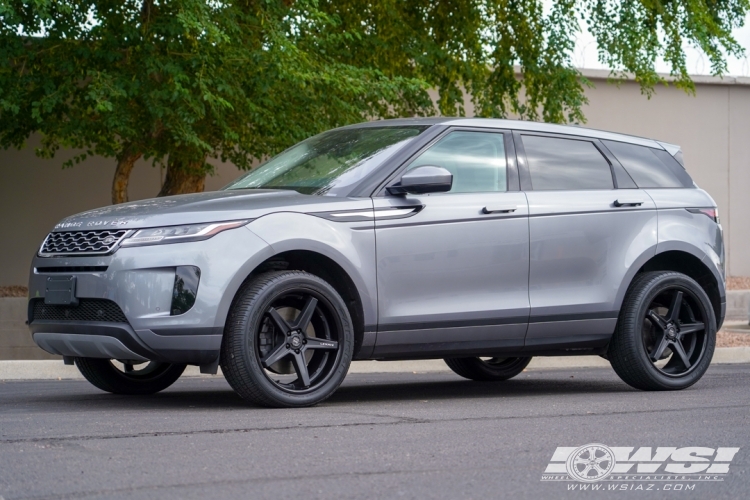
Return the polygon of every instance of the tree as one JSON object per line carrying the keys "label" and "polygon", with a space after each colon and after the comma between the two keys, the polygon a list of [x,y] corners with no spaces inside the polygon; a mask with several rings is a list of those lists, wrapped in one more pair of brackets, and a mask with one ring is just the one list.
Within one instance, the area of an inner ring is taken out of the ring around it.
{"label": "tree", "polygon": [[[381,0],[269,0],[259,1],[137,0],[38,1],[0,0],[0,146],[19,148],[32,133],[41,133],[43,140],[39,155],[50,157],[61,147],[81,148],[86,152],[70,161],[70,165],[93,154],[116,158],[117,167],[113,184],[113,203],[126,200],[127,179],[135,161],[142,157],[168,165],[162,195],[202,190],[211,157],[231,161],[241,168],[250,168],[254,159],[263,158],[327,128],[368,119],[432,114],[463,115],[465,99],[472,100],[477,116],[503,117],[513,115],[532,120],[584,122],[585,87],[591,85],[570,62],[579,25],[592,32],[600,48],[599,59],[611,67],[615,77],[632,72],[648,96],[658,83],[667,83],[653,69],[659,56],[670,64],[676,85],[689,92],[694,89],[685,65],[685,44],[695,45],[708,55],[715,75],[726,71],[726,56],[744,54],[730,32],[744,21],[750,0],[626,0],[564,0],[546,3],[540,0]],[[439,92],[434,106],[427,91],[432,87]]]}
{"label": "tree", "polygon": [[[128,2],[91,0],[79,2],[5,2],[0,9],[0,145],[19,147],[34,131],[42,134],[41,156],[52,157],[60,147],[82,148],[86,151],[69,162],[68,166],[95,154],[118,159],[112,190],[113,204],[126,200],[127,180],[135,162],[142,156],[167,165],[167,176],[160,195],[201,191],[208,170],[207,156],[231,161],[241,168],[250,168],[253,159],[269,155],[322,130],[372,117],[424,114],[432,108],[422,82],[414,78],[386,77],[379,71],[334,61],[317,48],[342,35],[326,28],[333,21],[307,2],[241,2],[226,4],[193,0]],[[302,30],[311,34],[310,51],[296,46],[294,33]]]}
{"label": "tree", "polygon": [[572,64],[571,57],[581,26],[592,34],[599,47],[599,60],[612,69],[615,79],[632,74],[649,97],[656,84],[667,84],[666,79],[656,73],[655,62],[662,57],[669,65],[677,86],[691,93],[694,88],[685,64],[685,45],[695,46],[706,53],[715,76],[726,72],[726,55],[743,56],[744,50],[731,35],[733,28],[742,26],[750,6],[749,0],[559,0],[555,1],[529,0],[426,0],[363,2],[359,0],[321,0],[320,9],[340,20],[340,27],[346,30],[364,26],[362,39],[354,46],[341,47],[337,60],[345,63],[374,66],[386,74],[419,78],[439,91],[438,109],[445,115],[462,114],[467,92],[478,116],[492,117],[514,115],[533,120],[541,119],[552,122],[585,121],[580,107],[585,103],[584,89],[590,84]]}

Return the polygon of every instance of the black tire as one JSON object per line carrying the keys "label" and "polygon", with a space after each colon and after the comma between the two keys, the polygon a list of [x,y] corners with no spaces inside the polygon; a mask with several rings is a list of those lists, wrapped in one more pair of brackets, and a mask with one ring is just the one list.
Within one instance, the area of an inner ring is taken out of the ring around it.
{"label": "black tire", "polygon": [[522,372],[531,361],[532,357],[524,357],[502,358],[496,357],[488,359],[484,359],[476,357],[470,358],[445,358],[444,360],[451,370],[460,376],[475,381],[503,381],[514,377]]}
{"label": "black tire", "polygon": [[98,358],[76,358],[75,363],[82,375],[94,386],[104,391],[116,394],[131,395],[147,395],[157,393],[171,386],[184,372],[186,365],[154,362],[147,362],[142,368],[140,365],[124,364],[125,369],[118,368],[111,360]]}
{"label": "black tire", "polygon": [[706,293],[697,282],[684,274],[670,271],[656,271],[639,274],[630,286],[621,309],[616,329],[608,348],[607,356],[614,370],[623,381],[635,388],[643,390],[678,390],[692,386],[702,377],[711,362],[716,342],[716,319],[711,303]]}
{"label": "black tire", "polygon": [[332,395],[345,378],[353,355],[354,336],[351,318],[344,301],[332,286],[317,276],[301,271],[281,271],[261,274],[241,287],[231,308],[225,328],[220,359],[222,370],[231,387],[245,400],[267,407],[303,407],[318,404]]}

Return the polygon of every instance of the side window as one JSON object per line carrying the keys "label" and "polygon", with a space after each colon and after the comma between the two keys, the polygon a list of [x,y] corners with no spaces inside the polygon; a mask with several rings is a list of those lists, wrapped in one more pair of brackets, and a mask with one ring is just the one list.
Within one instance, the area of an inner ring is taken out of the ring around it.
{"label": "side window", "polygon": [[450,193],[488,192],[507,191],[507,163],[503,133],[463,131],[456,131],[448,134],[424,152],[409,165],[407,170],[426,165],[443,167],[453,173],[453,186]]}
{"label": "side window", "polygon": [[[640,188],[671,188],[692,187],[692,182],[686,187],[683,182],[669,166],[660,158],[658,153],[670,154],[665,151],[654,150],[648,147],[607,140],[603,142],[622,165]],[[676,160],[671,159],[675,165],[683,170]]]}
{"label": "side window", "polygon": [[523,135],[522,139],[527,159],[533,190],[570,190],[613,189],[614,185],[609,163],[592,142],[584,140],[568,139],[527,135]]}
{"label": "side window", "polygon": [[652,153],[658,157],[680,181],[682,183],[682,187],[689,188],[693,188],[696,186],[684,167],[682,156],[682,151],[678,152],[679,159],[668,152],[664,150],[651,149]]}

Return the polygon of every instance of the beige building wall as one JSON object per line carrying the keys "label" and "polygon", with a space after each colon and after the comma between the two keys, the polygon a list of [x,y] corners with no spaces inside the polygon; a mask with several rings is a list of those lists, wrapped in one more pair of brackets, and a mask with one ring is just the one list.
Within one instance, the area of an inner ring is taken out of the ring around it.
{"label": "beige building wall", "polygon": [[[26,285],[31,258],[51,228],[63,217],[86,210],[111,204],[111,185],[115,167],[115,159],[91,158],[72,168],[63,170],[61,166],[64,161],[73,156],[73,152],[64,152],[51,161],[35,157],[34,149],[38,144],[38,138],[32,138],[27,147],[21,150],[0,150],[0,286],[15,285]],[[132,171],[129,188],[129,200],[137,200],[155,197],[159,192],[163,178],[162,169],[140,160]],[[217,164],[216,175],[207,179],[206,190],[217,190],[242,173],[233,164]]]}
{"label": "beige building wall", "polygon": [[[728,250],[728,271],[730,275],[750,276],[750,193],[750,78],[720,80],[715,78],[696,77],[697,94],[693,97],[673,87],[659,88],[649,101],[635,82],[625,82],[617,86],[607,83],[606,72],[586,71],[596,87],[587,91],[590,103],[585,109],[589,127],[649,137],[681,145],[688,170],[697,183],[714,197],[720,209]],[[60,166],[72,153],[60,154],[54,160],[43,160],[34,155],[34,139],[24,150],[0,150],[0,286],[26,284],[31,258],[48,231],[63,217],[81,211],[109,204],[111,183],[115,165],[113,159],[93,158],[65,171]],[[153,197],[158,193],[163,176],[162,170],[141,160],[132,173],[129,192],[131,200]],[[230,164],[218,164],[215,175],[207,179],[207,190],[218,189],[242,173]]]}
{"label": "beige building wall", "polygon": [[[711,194],[718,206],[727,245],[727,269],[729,275],[750,276],[750,196],[750,90],[750,78],[730,78],[696,77],[696,92],[694,96],[672,87],[659,89],[650,100],[641,94],[638,84],[627,81],[618,87],[603,80],[595,80],[596,88],[587,93],[590,102],[585,111],[590,127],[643,136],[678,144],[682,147],[686,167],[696,183]],[[593,76],[600,76],[599,72],[589,72]]]}

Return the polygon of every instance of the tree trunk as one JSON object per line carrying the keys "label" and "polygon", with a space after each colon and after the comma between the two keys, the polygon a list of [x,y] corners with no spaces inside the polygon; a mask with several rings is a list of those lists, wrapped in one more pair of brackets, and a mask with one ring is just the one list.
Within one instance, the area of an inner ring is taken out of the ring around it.
{"label": "tree trunk", "polygon": [[118,157],[118,161],[113,181],[111,195],[113,204],[123,203],[128,201],[128,189],[129,177],[136,161],[140,158],[142,154],[126,148],[122,154]]}
{"label": "tree trunk", "polygon": [[205,180],[207,173],[205,166],[205,157],[198,161],[188,162],[181,160],[175,160],[169,158],[165,181],[158,195],[160,197],[181,194],[203,192],[205,187]]}

